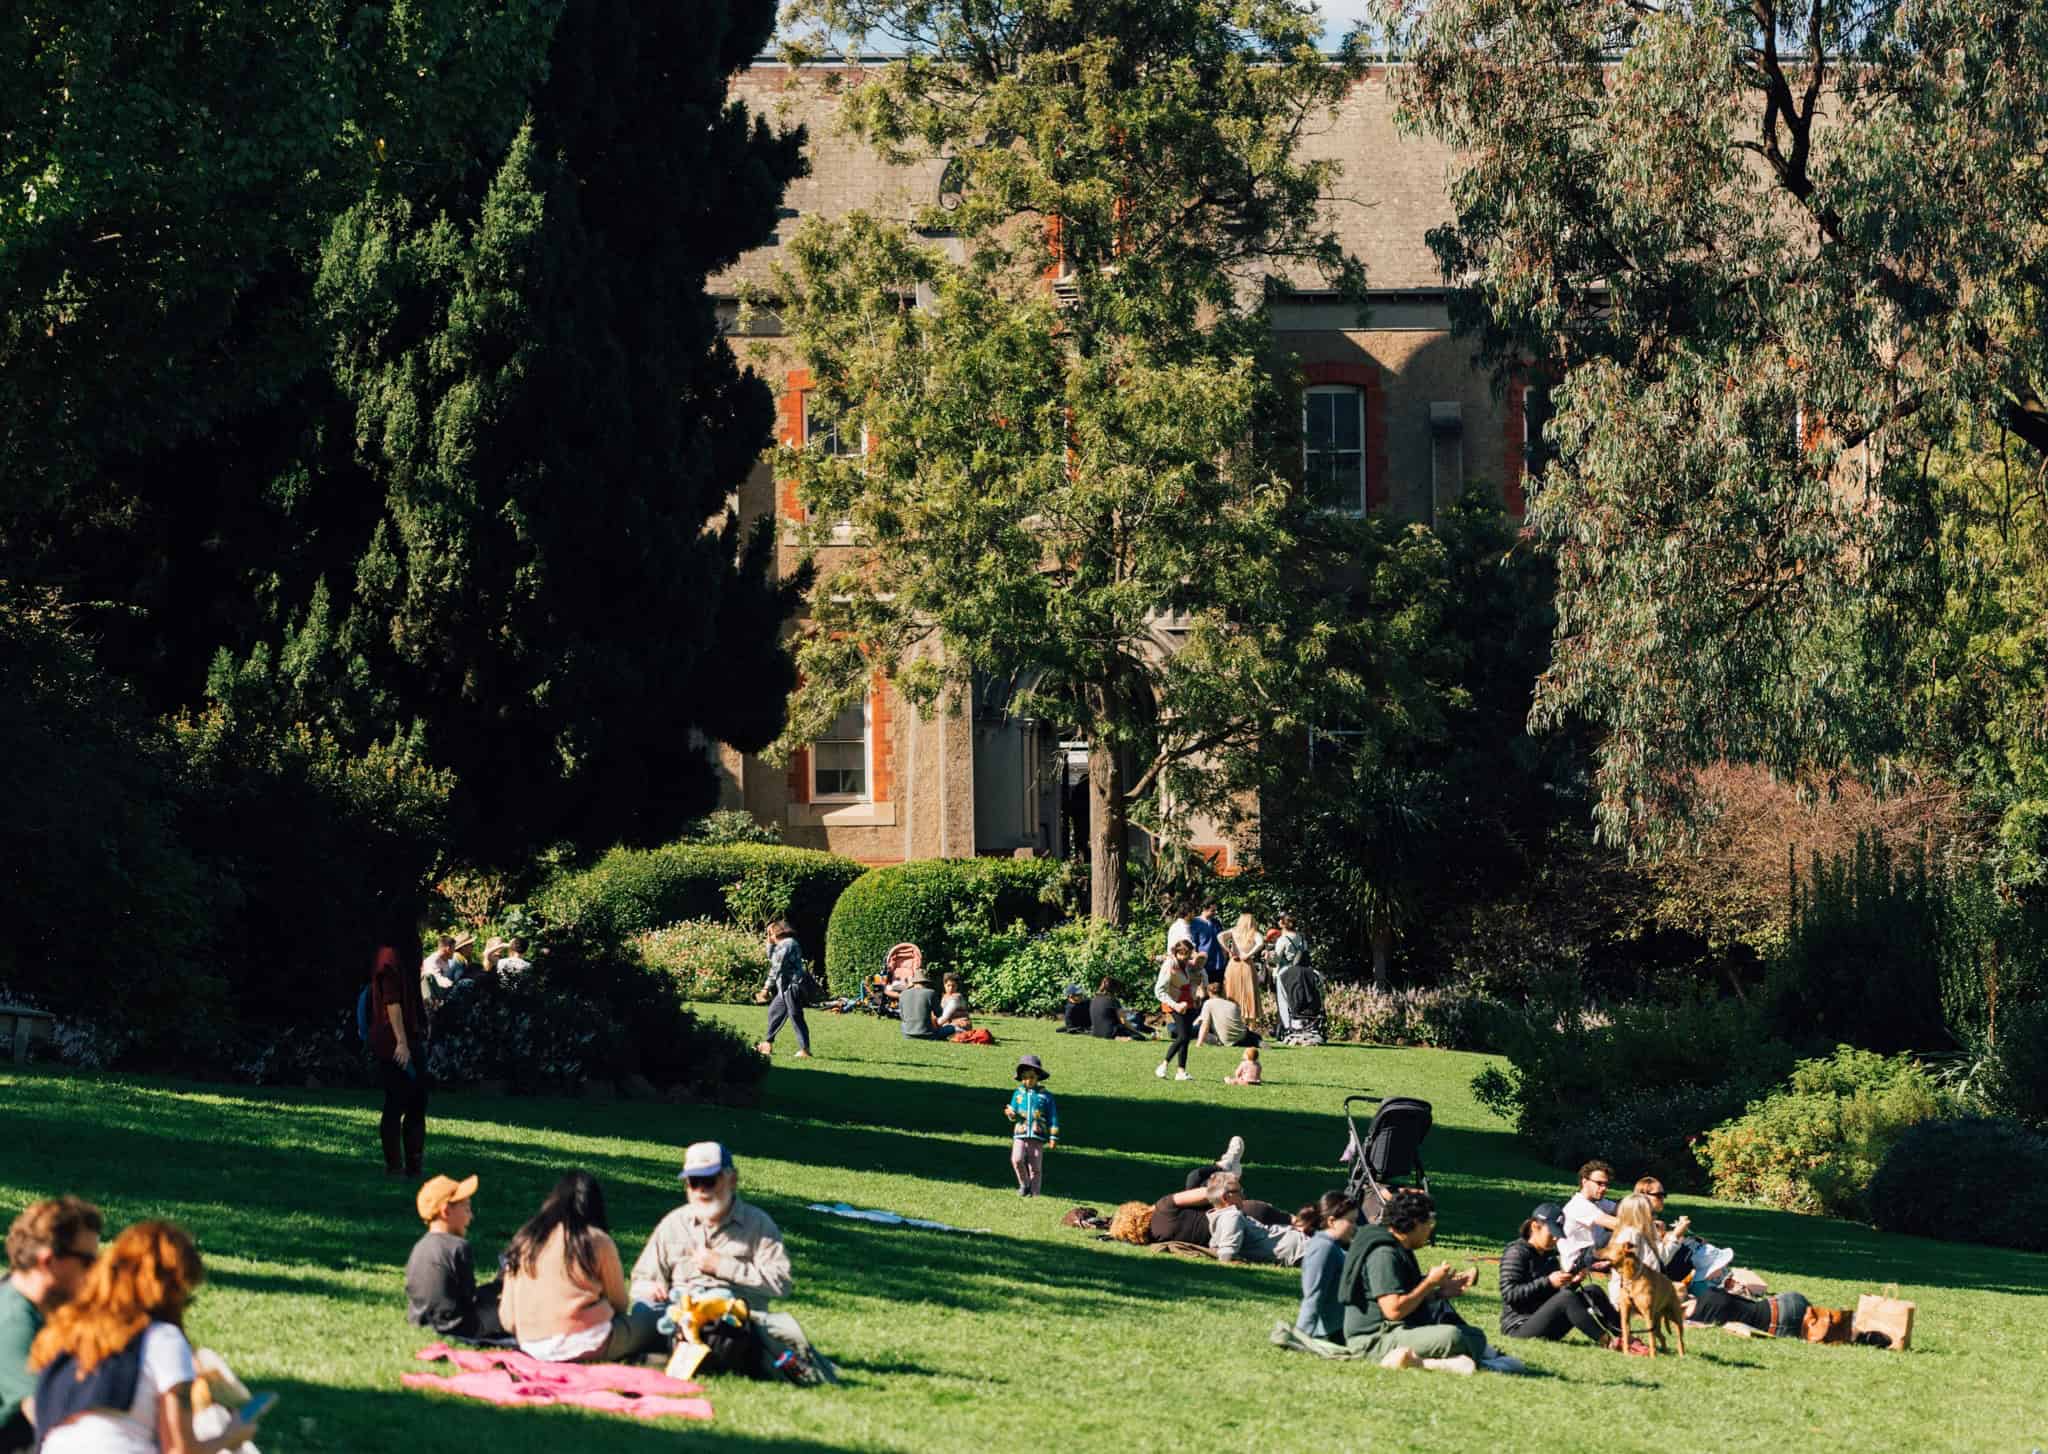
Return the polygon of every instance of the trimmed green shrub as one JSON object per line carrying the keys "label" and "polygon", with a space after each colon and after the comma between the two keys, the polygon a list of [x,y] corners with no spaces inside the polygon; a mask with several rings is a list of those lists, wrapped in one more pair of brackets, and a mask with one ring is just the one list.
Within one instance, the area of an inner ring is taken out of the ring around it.
{"label": "trimmed green shrub", "polygon": [[2048,1251],[2048,1137],[2007,1118],[1967,1118],[1924,1121],[1907,1130],[1893,1145],[1868,1189],[1872,1220],[1881,1230],[2032,1251]]}
{"label": "trimmed green shrub", "polygon": [[1028,939],[1015,929],[1000,937],[1010,950],[996,961],[961,970],[975,1009],[1014,1014],[1057,1015],[1065,1004],[1065,985],[1078,982],[1091,997],[1105,975],[1112,981],[1113,991],[1126,1006],[1148,1007],[1157,959],[1149,948],[1158,935],[1146,930],[1122,929],[1094,920],[1063,923]]}
{"label": "trimmed green shrub", "polygon": [[699,1002],[741,1003],[750,1001],[765,981],[766,959],[761,939],[752,931],[699,918],[642,933],[631,942],[642,963],[674,977],[688,999]]}
{"label": "trimmed green shrub", "polygon": [[1487,1067],[1472,1082],[1480,1102],[1508,1119],[1554,1166],[1573,1167],[1592,1156],[1616,1161],[1628,1153],[1602,1139],[1627,1130],[1631,1136],[1654,1132],[1636,1164],[1684,1190],[1699,1189],[1706,1179],[1690,1147],[1693,1136],[1741,1112],[1750,1100],[1764,1094],[1789,1072],[1796,1056],[1792,1049],[1768,1035],[1758,1015],[1738,1002],[1692,996],[1671,1002],[1632,1003],[1599,1013],[1584,1006],[1575,977],[1551,983],[1523,1014],[1496,1016],[1497,1047],[1508,1067]]}
{"label": "trimmed green shrub", "polygon": [[1053,860],[967,859],[919,861],[869,870],[843,892],[832,912],[824,959],[828,982],[834,995],[858,995],[863,977],[879,970],[888,948],[899,942],[917,943],[932,968],[942,973],[973,952],[973,935],[995,932],[1020,921],[1031,931],[1046,929],[1066,916],[1057,893],[1064,876],[1061,865]]}
{"label": "trimmed green shrub", "polygon": [[753,908],[786,889],[788,899],[772,912],[788,917],[809,959],[820,956],[828,923],[841,893],[866,871],[857,861],[820,851],[771,845],[681,843],[645,850],[614,848],[589,868],[559,875],[545,883],[530,906],[547,925],[545,940],[553,949],[588,959],[610,954],[637,934],[688,919],[724,919],[730,911],[726,890],[751,879],[746,906]]}
{"label": "trimmed green shrub", "polygon": [[1956,1105],[1919,1064],[1906,1056],[1888,1057],[1842,1045],[1832,1057],[1800,1061],[1787,1086],[1751,1104],[1743,1115],[1713,1128],[1695,1148],[1716,1196],[1795,1211],[1859,1217],[1867,1216],[1869,1185],[1892,1146],[1913,1125],[1955,1113]]}

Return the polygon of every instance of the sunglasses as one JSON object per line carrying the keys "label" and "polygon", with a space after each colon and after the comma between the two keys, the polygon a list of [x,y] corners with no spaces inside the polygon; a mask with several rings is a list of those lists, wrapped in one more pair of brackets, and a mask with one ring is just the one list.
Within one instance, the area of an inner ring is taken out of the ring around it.
{"label": "sunglasses", "polygon": [[686,1179],[686,1183],[691,1189],[708,1190],[715,1187],[721,1174],[716,1173],[706,1176],[691,1176]]}
{"label": "sunglasses", "polygon": [[1593,1185],[1600,1188],[1606,1188],[1610,1184],[1608,1180],[1604,1179],[1589,1179],[1589,1184]]}

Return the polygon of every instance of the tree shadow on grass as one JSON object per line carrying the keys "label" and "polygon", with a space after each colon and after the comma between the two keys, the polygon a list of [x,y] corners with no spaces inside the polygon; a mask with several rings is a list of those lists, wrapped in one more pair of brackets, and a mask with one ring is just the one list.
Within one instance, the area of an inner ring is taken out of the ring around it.
{"label": "tree shadow on grass", "polygon": [[[493,1454],[558,1454],[562,1450],[650,1454],[677,1449],[679,1440],[742,1454],[809,1454],[841,1449],[891,1449],[891,1444],[741,1433],[698,1421],[671,1419],[638,1420],[573,1409],[497,1406],[460,1396],[394,1387],[388,1391],[345,1388],[292,1380],[266,1379],[262,1389],[279,1394],[278,1406],[265,1422],[281,1446],[313,1453],[424,1448],[487,1449]],[[791,1390],[791,1397],[831,1397],[830,1391]],[[719,1401],[716,1383],[707,1390],[716,1411]]]}

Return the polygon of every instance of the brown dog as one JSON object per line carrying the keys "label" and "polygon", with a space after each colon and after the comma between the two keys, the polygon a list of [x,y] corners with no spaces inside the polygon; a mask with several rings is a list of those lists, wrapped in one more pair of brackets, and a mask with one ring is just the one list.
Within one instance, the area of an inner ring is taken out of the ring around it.
{"label": "brown dog", "polygon": [[1625,1354],[1629,1348],[1631,1323],[1637,1314],[1647,1322],[1652,1358],[1663,1348],[1662,1328],[1667,1322],[1675,1332],[1679,1356],[1685,1354],[1683,1305],[1674,1283],[1664,1274],[1643,1264],[1637,1257],[1633,1243],[1625,1239],[1608,1250],[1613,1266],[1615,1302],[1621,1318],[1622,1330],[1620,1348]]}

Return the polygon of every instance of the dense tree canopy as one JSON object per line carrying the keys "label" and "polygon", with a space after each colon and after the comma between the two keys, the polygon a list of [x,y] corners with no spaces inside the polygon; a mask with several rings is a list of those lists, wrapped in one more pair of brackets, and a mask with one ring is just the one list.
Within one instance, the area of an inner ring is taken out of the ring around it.
{"label": "dense tree canopy", "polygon": [[[1730,757],[1814,781],[1850,764],[1870,769],[1931,750],[1932,715],[1900,709],[1962,664],[1926,634],[1973,566],[1943,518],[1942,451],[2005,433],[2024,450],[2020,473],[2035,480],[2048,456],[2047,212],[2048,10],[2022,0],[1932,0],[1859,6],[1820,0],[1614,5],[1601,0],[1438,0],[1380,10],[1410,63],[1395,74],[1405,118],[1461,148],[1452,222],[1431,236],[1485,360],[1503,373],[1540,363],[1555,377],[1552,465],[1532,493],[1529,521],[1556,549],[1560,581],[1554,658],[1536,697],[1539,722],[1583,714],[1603,727],[1599,812],[1610,839],[1653,847],[1683,814],[1691,768]],[[2009,797],[2026,774],[2001,770]]]}
{"label": "dense tree canopy", "polygon": [[1344,643],[1386,628],[1387,613],[1357,613],[1331,568],[1348,559],[1359,582],[1388,544],[1387,531],[1320,510],[1299,483],[1299,396],[1273,361],[1264,304],[1274,276],[1286,272],[1357,292],[1357,269],[1338,248],[1321,205],[1335,168],[1296,157],[1297,140],[1345,94],[1357,66],[1318,57],[1314,14],[1291,0],[1133,0],[891,4],[803,0],[790,13],[842,35],[882,32],[909,52],[846,93],[842,121],[889,157],[947,156],[954,207],[921,220],[963,240],[955,257],[866,215],[804,226],[775,299],[844,438],[865,433],[864,457],[789,450],[779,465],[818,522],[848,519],[867,550],[816,592],[790,741],[803,742],[882,664],[910,659],[898,682],[926,708],[983,674],[1019,682],[1023,704],[1090,742],[1093,912],[1114,919],[1124,909],[1126,832],[1131,815],[1170,837],[1191,808],[1224,809],[1261,741],[1344,716],[1368,725],[1376,652]]}

